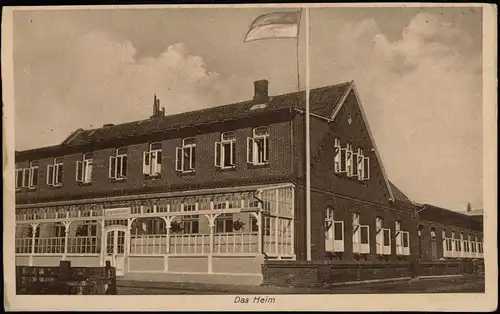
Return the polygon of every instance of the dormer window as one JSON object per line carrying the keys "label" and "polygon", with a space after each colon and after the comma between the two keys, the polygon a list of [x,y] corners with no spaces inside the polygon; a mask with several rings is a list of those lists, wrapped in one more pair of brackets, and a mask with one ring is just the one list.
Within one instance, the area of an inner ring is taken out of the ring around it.
{"label": "dormer window", "polygon": [[163,144],[159,143],[153,143],[149,145],[149,151],[145,151],[143,154],[143,174],[150,176],[157,176],[161,174],[162,158],[162,153],[161,149]]}
{"label": "dormer window", "polygon": [[254,128],[252,138],[248,137],[247,140],[247,163],[255,165],[263,165],[269,163],[269,128],[265,127]]}
{"label": "dormer window", "polygon": [[235,160],[236,154],[236,137],[235,132],[227,132],[221,134],[221,141],[215,143],[215,166],[224,169],[230,168],[234,168],[236,164]]}
{"label": "dormer window", "polygon": [[93,153],[87,153],[83,154],[83,160],[79,161],[77,161],[76,174],[76,181],[82,183],[90,183],[92,179],[93,157]]}
{"label": "dormer window", "polygon": [[47,168],[47,185],[54,186],[61,186],[63,183],[63,157],[59,157],[54,159],[54,164],[52,165],[48,165]]}
{"label": "dormer window", "polygon": [[109,169],[109,177],[117,180],[121,180],[126,179],[127,173],[127,149],[126,147],[124,148],[120,148],[116,150],[115,156],[111,156],[110,158]]}
{"label": "dormer window", "polygon": [[176,161],[176,170],[180,172],[194,172],[195,168],[196,144],[195,138],[187,138],[182,141],[182,147],[176,147],[176,154],[177,158]]}

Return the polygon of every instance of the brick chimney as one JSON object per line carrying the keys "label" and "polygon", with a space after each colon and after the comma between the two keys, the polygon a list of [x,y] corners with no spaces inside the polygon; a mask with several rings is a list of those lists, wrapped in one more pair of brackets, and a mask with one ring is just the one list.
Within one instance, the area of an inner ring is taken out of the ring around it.
{"label": "brick chimney", "polygon": [[259,103],[263,103],[267,102],[269,98],[268,93],[268,89],[269,81],[268,81],[264,79],[263,80],[259,80],[254,82],[254,96],[253,98],[254,102]]}

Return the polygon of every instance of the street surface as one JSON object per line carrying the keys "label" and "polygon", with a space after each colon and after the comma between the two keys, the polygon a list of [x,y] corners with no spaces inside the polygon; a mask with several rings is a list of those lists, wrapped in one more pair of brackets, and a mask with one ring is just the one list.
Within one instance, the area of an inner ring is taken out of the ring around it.
{"label": "street surface", "polygon": [[126,288],[118,282],[118,294],[125,295],[185,295],[228,294],[295,294],[348,294],[409,293],[480,293],[484,292],[484,277],[458,277],[454,278],[444,278],[422,279],[407,281],[402,281],[345,285],[326,288],[290,288],[265,286],[261,287],[234,287],[233,289],[226,287],[222,288],[208,285],[204,288],[203,284],[198,284],[196,288],[183,287],[176,283],[174,288],[169,288],[167,283],[164,287],[152,285],[148,287],[147,284],[142,283],[134,287],[128,282]]}

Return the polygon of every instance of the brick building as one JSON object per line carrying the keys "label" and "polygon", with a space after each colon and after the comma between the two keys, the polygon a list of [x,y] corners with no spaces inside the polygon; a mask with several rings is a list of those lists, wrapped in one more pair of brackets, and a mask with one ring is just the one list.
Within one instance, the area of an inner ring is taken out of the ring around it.
{"label": "brick building", "polygon": [[[306,238],[311,237],[311,255],[313,260],[330,260],[396,261],[415,257],[422,243],[417,212],[422,216],[429,208],[422,210],[388,180],[354,83],[350,82],[311,90],[311,235],[306,235],[304,92],[269,96],[267,80],[255,81],[253,100],[196,111],[166,116],[155,96],[152,116],[144,120],[90,130],[77,129],[60,145],[16,152],[16,264],[21,265],[56,265],[60,259],[71,260],[75,266],[99,266],[110,260],[117,269],[117,274],[129,279],[182,280],[216,282],[260,283],[263,259],[284,260],[306,260]],[[467,228],[466,218],[456,222]]]}

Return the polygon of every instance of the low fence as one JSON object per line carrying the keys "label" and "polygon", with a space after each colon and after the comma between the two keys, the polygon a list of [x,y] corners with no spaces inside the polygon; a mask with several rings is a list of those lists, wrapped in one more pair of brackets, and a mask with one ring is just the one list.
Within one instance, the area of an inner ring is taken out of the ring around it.
{"label": "low fence", "polygon": [[67,295],[95,295],[116,294],[116,275],[115,268],[110,265],[109,260],[104,267],[71,267],[70,261],[60,261],[59,267],[18,266],[16,266],[16,294],[30,294]]}
{"label": "low fence", "polygon": [[420,262],[348,262],[339,263],[327,261],[268,261],[262,265],[263,284],[288,286],[292,285],[309,286],[322,286],[334,283],[410,277],[444,275],[475,274],[480,275],[484,274],[484,265],[483,261],[460,260],[452,261]]}

